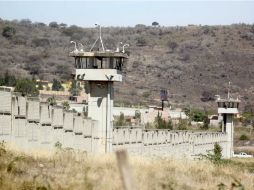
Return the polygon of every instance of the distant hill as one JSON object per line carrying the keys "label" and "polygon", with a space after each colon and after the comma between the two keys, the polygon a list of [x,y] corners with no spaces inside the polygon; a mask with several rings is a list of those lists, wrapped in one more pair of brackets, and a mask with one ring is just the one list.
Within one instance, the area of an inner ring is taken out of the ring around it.
{"label": "distant hill", "polygon": [[[226,94],[228,81],[232,81],[232,87],[231,91],[234,96],[240,95],[246,110],[254,108],[254,25],[238,24],[226,26],[195,26],[191,25],[186,27],[155,27],[138,24],[136,27],[107,27],[103,28],[103,38],[107,49],[115,49],[119,42],[124,42],[130,44],[128,50],[130,54],[129,62],[126,66],[124,73],[124,82],[116,85],[115,91],[116,102],[128,104],[132,103],[153,104],[159,104],[159,90],[164,87],[170,91],[170,102],[172,105],[201,107],[206,106],[215,106],[214,99],[215,94]],[[76,26],[68,26],[64,24],[50,23],[49,26],[43,23],[32,23],[28,20],[12,21],[0,20],[0,74],[3,75],[7,70],[18,77],[34,77],[46,80],[52,80],[56,78],[63,80],[68,80],[73,69],[73,60],[68,57],[68,52],[73,48],[69,42],[72,40],[80,42],[85,45],[85,49],[89,50],[97,36],[97,32],[95,28],[83,28]]]}

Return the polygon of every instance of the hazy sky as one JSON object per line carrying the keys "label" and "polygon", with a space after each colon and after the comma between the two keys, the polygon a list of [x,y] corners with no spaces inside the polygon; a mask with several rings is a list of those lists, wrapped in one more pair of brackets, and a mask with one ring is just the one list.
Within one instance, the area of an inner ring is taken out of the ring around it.
{"label": "hazy sky", "polygon": [[29,19],[35,22],[41,22],[48,23],[52,21],[56,21],[60,23],[65,23],[69,25],[75,24],[81,26],[93,26],[97,22],[104,26],[134,26],[137,24],[143,24],[150,25],[154,21],[158,21],[160,25],[169,26],[194,24],[211,25],[216,25],[238,23],[243,23],[254,24],[254,2],[252,1],[247,2],[243,1],[177,1],[142,1],[52,1],[0,1],[0,18],[9,20],[18,19]]}

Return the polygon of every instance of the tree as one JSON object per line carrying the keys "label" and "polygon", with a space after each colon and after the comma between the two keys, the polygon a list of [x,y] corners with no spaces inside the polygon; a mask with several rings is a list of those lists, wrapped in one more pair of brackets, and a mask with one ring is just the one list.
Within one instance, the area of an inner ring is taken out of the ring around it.
{"label": "tree", "polygon": [[125,124],[125,118],[123,113],[120,113],[120,116],[116,123],[116,126],[124,126]]}
{"label": "tree", "polygon": [[73,80],[71,84],[71,86],[69,90],[69,92],[70,92],[72,96],[79,96],[82,89],[79,83],[78,84],[76,80]]}
{"label": "tree", "polygon": [[15,89],[16,92],[20,92],[23,96],[37,96],[39,93],[38,88],[37,90],[36,85],[32,80],[28,79],[22,79],[18,80],[16,84]]}
{"label": "tree", "polygon": [[176,129],[181,130],[187,130],[187,126],[188,124],[186,120],[180,119],[178,124],[178,128]]}
{"label": "tree", "polygon": [[53,97],[49,97],[47,100],[48,104],[52,106],[57,105],[57,103],[55,97],[56,96],[52,96]]}
{"label": "tree", "polygon": [[152,26],[156,26],[154,27],[159,26],[159,23],[155,21],[156,22],[152,22]]}
{"label": "tree", "polygon": [[166,120],[162,118],[161,114],[158,112],[157,117],[155,119],[154,124],[157,129],[171,129],[172,131],[173,127],[173,124],[171,120],[167,121]]}
{"label": "tree", "polygon": [[209,115],[205,115],[204,119],[203,120],[203,124],[202,129],[208,130],[207,129],[209,128],[209,124],[210,122],[208,116]]}
{"label": "tree", "polygon": [[56,23],[58,22],[53,21],[55,22],[50,22],[49,25],[49,27],[54,28],[58,28],[60,26]]}
{"label": "tree", "polygon": [[69,110],[70,109],[70,105],[68,101],[64,101],[62,104],[64,110]]}
{"label": "tree", "polygon": [[64,23],[60,23],[62,24],[59,24],[60,28],[66,28],[67,26],[68,25]]}
{"label": "tree", "polygon": [[43,85],[40,83],[39,82],[37,89],[39,90],[43,90]]}
{"label": "tree", "polygon": [[193,110],[191,113],[191,119],[196,122],[203,122],[206,116],[206,113],[203,112],[199,110]]}
{"label": "tree", "polygon": [[146,39],[142,36],[138,37],[137,40],[136,45],[139,46],[146,46],[147,44],[147,43]]}
{"label": "tree", "polygon": [[12,38],[16,33],[16,32],[15,28],[8,26],[6,27],[4,27],[2,32],[2,36],[6,37],[7,38]]}
{"label": "tree", "polygon": [[8,86],[14,87],[16,84],[16,80],[15,76],[12,75],[11,76],[7,70],[4,76],[3,83],[3,85]]}
{"label": "tree", "polygon": [[52,88],[53,91],[63,91],[64,89],[62,85],[61,86],[61,82],[56,79],[53,79],[53,83]]}

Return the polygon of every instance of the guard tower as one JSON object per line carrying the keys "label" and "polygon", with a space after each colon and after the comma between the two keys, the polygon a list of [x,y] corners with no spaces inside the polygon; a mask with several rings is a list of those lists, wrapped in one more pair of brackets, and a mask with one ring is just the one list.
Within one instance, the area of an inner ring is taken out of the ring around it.
{"label": "guard tower", "polygon": [[238,108],[239,108],[240,101],[237,97],[237,99],[232,98],[230,95],[230,84],[229,82],[228,97],[224,99],[219,98],[221,97],[219,96],[217,96],[217,100],[216,100],[218,107],[218,114],[221,114],[223,118],[222,128],[222,132],[225,132],[227,135],[227,145],[226,158],[230,158],[233,157],[233,142],[234,132],[233,121],[234,115],[238,114],[239,112]]}
{"label": "guard tower", "polygon": [[[122,82],[122,69],[128,57],[124,52],[124,46],[121,52],[118,47],[116,51],[106,50],[104,49],[104,45],[101,36],[101,28],[99,25],[99,36],[93,45],[90,51],[84,51],[81,45],[82,49],[78,49],[75,42],[70,42],[75,44],[75,48],[74,51],[70,52],[69,56],[73,57],[75,61],[75,79],[79,81],[86,81],[86,90],[88,94],[88,117],[98,121],[98,126],[93,131],[93,135],[97,140],[97,144],[95,152],[100,153],[107,153],[112,151],[112,141],[113,119],[113,105],[114,95],[113,82]],[[97,49],[96,45],[97,42],[99,42],[101,46]]]}

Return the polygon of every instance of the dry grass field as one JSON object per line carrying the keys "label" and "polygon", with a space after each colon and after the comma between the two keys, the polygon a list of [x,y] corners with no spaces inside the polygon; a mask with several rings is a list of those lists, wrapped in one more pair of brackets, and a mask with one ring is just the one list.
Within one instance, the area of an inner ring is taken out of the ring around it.
{"label": "dry grass field", "polygon": [[[46,190],[55,189],[60,190],[85,189],[106,190],[123,189],[115,154],[101,156],[87,155],[84,153],[74,153],[70,151],[58,151],[52,155],[29,155],[9,150],[7,150],[1,145],[0,158],[0,189],[7,190],[11,189],[20,190]],[[219,189],[242,189],[249,190],[254,189],[254,159],[234,159],[218,165],[205,160],[198,160],[194,161],[188,160],[174,160],[168,159],[132,157],[128,156],[137,189],[174,189],[178,190]]]}

